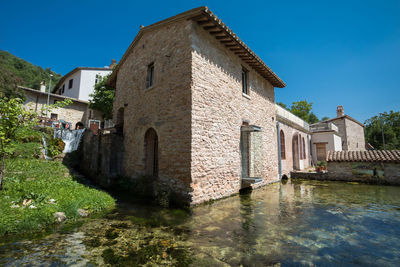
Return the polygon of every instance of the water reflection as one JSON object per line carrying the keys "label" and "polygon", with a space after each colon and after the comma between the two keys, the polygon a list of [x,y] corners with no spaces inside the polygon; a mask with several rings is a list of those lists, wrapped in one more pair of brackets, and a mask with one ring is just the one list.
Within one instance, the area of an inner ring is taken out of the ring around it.
{"label": "water reflection", "polygon": [[194,208],[190,213],[180,210],[162,210],[152,207],[140,206],[124,203],[115,211],[105,218],[87,220],[85,224],[67,233],[55,233],[39,240],[24,240],[0,245],[0,265],[16,266],[28,263],[35,265],[61,265],[65,264],[100,265],[107,263],[114,265],[142,264],[165,265],[224,266],[265,266],[279,263],[285,265],[396,265],[400,260],[400,187],[363,185],[347,183],[307,181],[289,181],[285,184],[273,184],[246,194],[242,194],[218,201],[211,205],[205,205]]}

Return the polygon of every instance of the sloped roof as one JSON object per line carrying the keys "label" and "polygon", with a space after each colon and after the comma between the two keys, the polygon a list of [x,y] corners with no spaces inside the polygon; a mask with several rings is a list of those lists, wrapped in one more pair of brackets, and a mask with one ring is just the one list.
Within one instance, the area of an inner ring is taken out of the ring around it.
{"label": "sloped roof", "polygon": [[383,162],[400,163],[400,150],[368,150],[364,151],[329,151],[327,155],[327,161],[330,162]]}
{"label": "sloped roof", "polygon": [[347,119],[351,120],[356,123],[363,127],[365,127],[365,125],[364,124],[360,122],[348,115],[344,115],[342,116],[333,118],[323,121],[322,121],[318,123],[326,122],[330,122],[336,120],[347,118]]}
{"label": "sloped roof", "polygon": [[91,70],[108,71],[112,71],[112,68],[107,68],[89,67],[77,67],[62,77],[59,81],[54,88],[52,92],[54,93],[64,82],[68,77],[77,72],[81,70]]}
{"label": "sloped roof", "polygon": [[240,40],[238,36],[214,14],[205,6],[190,10],[185,12],[161,21],[146,27],[142,27],[137,35],[125,53],[108,80],[108,84],[115,87],[117,74],[120,68],[124,63],[130,52],[144,33],[155,28],[177,20],[186,19],[194,21],[211,35],[215,37],[223,45],[251,67],[275,87],[282,88],[287,86],[244,42]]}
{"label": "sloped roof", "polygon": [[[90,102],[82,100],[81,100],[74,98],[60,95],[51,93],[50,92],[50,96],[56,98],[64,100],[65,99],[69,99],[73,101],[73,102],[84,103],[82,104],[87,104]],[[44,92],[30,88],[21,86],[19,86],[17,87],[25,91],[30,92],[37,95],[43,95],[47,97],[48,93],[46,92]]]}

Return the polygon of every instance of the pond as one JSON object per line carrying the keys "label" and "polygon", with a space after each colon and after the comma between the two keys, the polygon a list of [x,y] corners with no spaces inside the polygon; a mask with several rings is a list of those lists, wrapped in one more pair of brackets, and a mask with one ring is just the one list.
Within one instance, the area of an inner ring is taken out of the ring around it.
{"label": "pond", "polygon": [[243,194],[217,201],[212,204],[195,207],[191,211],[158,209],[154,207],[125,203],[120,203],[117,209],[104,217],[88,219],[81,225],[69,230],[57,231],[39,238],[34,238],[10,241],[0,241],[0,266],[58,266],[62,265],[87,266],[105,265],[116,266],[154,265],[199,266],[265,266],[277,264],[302,266],[317,265],[356,265],[395,266],[400,262],[400,187],[368,185],[338,182],[300,181],[290,181],[285,184],[277,183]]}

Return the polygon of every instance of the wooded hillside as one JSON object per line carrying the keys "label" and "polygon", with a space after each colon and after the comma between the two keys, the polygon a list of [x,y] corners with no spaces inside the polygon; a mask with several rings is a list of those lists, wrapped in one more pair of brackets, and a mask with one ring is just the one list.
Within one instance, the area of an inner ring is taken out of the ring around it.
{"label": "wooded hillside", "polygon": [[48,75],[53,74],[52,81],[52,88],[58,81],[63,76],[54,72],[49,68],[43,69],[42,67],[31,64],[31,63],[17,57],[8,52],[0,50],[0,95],[9,97],[22,96],[21,92],[15,87],[20,86],[24,86],[35,89],[39,90],[41,81],[44,80],[46,81],[46,85],[48,85],[50,76]]}

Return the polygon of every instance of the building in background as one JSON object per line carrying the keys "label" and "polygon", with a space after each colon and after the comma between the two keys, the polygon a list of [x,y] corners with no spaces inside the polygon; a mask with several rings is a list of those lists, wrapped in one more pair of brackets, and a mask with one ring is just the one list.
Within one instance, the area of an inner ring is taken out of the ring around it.
{"label": "building in background", "polygon": [[306,169],[312,165],[312,161],[310,148],[311,136],[310,126],[303,120],[284,108],[276,104],[275,103],[278,138],[278,153],[279,173],[281,178],[283,175],[290,176],[290,171]]}
{"label": "building in background", "polygon": [[46,125],[50,126],[54,123],[60,126],[67,126],[68,123],[68,128],[75,129],[76,123],[81,122],[87,127],[93,128],[95,131],[96,125],[100,127],[100,121],[102,117],[102,113],[88,108],[88,101],[81,100],[73,98],[50,93],[49,104],[54,104],[58,101],[62,101],[66,99],[72,100],[72,104],[61,108],[54,109],[47,113],[42,111],[47,103],[48,95],[44,82],[42,82],[40,86],[40,90],[19,86],[19,88],[23,90],[25,94],[24,106],[32,110],[39,114],[39,119],[43,120]]}
{"label": "building in background", "polygon": [[310,129],[312,133],[311,150],[312,148],[312,156],[314,164],[318,161],[325,161],[328,151],[342,151],[342,140],[339,133],[339,129],[336,125],[331,122],[327,121],[320,122],[310,125]]}
{"label": "building in background", "polygon": [[364,125],[348,115],[344,115],[344,108],[340,105],[336,109],[337,116],[334,118],[319,122],[311,125],[312,137],[312,153],[314,162],[325,160],[328,151],[362,151],[366,150],[364,130]]}
{"label": "building in background", "polygon": [[88,67],[77,67],[61,78],[55,87],[53,93],[64,96],[74,98],[79,100],[88,101],[90,100],[90,94],[94,93],[94,88],[97,83],[101,81],[102,78],[106,76],[112,72],[112,68],[116,65],[116,61],[112,59],[110,66],[102,68]]}

